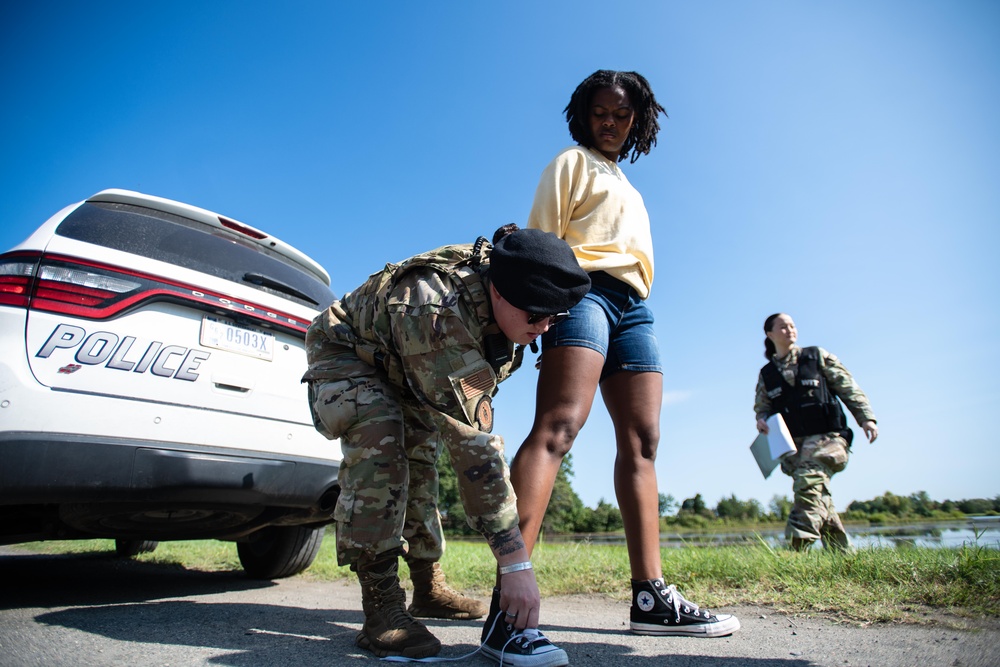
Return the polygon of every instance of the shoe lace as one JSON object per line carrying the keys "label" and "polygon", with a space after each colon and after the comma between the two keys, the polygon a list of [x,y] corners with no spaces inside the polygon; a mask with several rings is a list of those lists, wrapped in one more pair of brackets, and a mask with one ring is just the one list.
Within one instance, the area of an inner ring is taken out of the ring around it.
{"label": "shoe lace", "polygon": [[384,586],[389,590],[379,589],[378,602],[378,606],[382,611],[390,627],[412,627],[419,624],[417,620],[405,609],[405,594],[402,589],[397,586],[393,587]]}
{"label": "shoe lace", "polygon": [[384,607],[386,622],[390,628],[412,628],[421,624],[404,608],[400,608],[395,606]]}
{"label": "shoe lace", "polygon": [[683,597],[676,589],[675,585],[671,584],[660,591],[662,595],[666,596],[667,603],[672,605],[675,616],[675,620],[679,623],[681,620],[681,612],[696,615],[704,615],[705,619],[711,616],[709,609],[699,612],[699,606]]}
{"label": "shoe lace", "polygon": [[[522,646],[530,646],[539,641],[548,641],[546,637],[536,628],[525,628],[523,631],[517,632],[508,639],[504,646],[504,650],[512,641]],[[501,655],[501,665],[502,663],[502,650]]]}
{"label": "shoe lace", "polygon": [[437,569],[432,576],[432,586],[431,590],[435,592],[438,598],[443,601],[452,601],[460,599],[462,597],[460,593],[449,585],[446,580],[443,571]]}

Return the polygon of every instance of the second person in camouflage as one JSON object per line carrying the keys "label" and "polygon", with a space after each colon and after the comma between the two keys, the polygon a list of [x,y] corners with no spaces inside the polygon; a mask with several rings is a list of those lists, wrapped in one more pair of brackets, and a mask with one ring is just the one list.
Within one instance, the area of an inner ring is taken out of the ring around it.
{"label": "second person in camouflage", "polygon": [[832,476],[847,466],[852,435],[837,400],[843,400],[871,442],[877,438],[878,426],[867,397],[838,358],[820,347],[802,348],[796,346],[797,330],[791,316],[777,312],[765,320],[765,356],[769,361],[761,370],[758,379],[754,406],[758,431],[766,434],[770,430],[765,420],[773,414],[781,413],[792,435],[798,451],[782,458],[781,470],[793,478],[794,501],[786,527],[786,538],[794,549],[803,550],[821,539],[825,548],[846,549],[849,545],[849,538],[835,509],[829,486]]}

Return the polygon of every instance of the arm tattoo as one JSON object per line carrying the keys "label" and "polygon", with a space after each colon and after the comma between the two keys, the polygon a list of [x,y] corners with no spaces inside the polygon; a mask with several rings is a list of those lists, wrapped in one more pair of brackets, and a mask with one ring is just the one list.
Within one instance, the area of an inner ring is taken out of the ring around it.
{"label": "arm tattoo", "polygon": [[486,538],[491,548],[499,555],[509,554],[525,547],[519,529],[515,527],[508,530],[496,533],[486,534]]}

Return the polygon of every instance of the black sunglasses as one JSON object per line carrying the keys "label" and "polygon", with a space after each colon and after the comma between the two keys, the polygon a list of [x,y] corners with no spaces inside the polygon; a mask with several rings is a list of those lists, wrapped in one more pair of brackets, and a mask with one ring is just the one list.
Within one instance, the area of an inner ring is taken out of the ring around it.
{"label": "black sunglasses", "polygon": [[532,325],[548,319],[548,326],[554,326],[569,317],[570,312],[560,312],[553,314],[529,314],[527,321],[529,325]]}

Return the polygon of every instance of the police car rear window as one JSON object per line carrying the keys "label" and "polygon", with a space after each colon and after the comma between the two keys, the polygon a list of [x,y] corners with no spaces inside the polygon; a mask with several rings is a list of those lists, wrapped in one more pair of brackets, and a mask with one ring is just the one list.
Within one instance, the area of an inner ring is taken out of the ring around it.
{"label": "police car rear window", "polygon": [[325,284],[279,254],[259,245],[249,243],[234,233],[169,213],[132,205],[113,203],[85,203],[67,217],[55,231],[58,235],[173,264],[245,285],[321,309],[333,302],[334,296]]}

